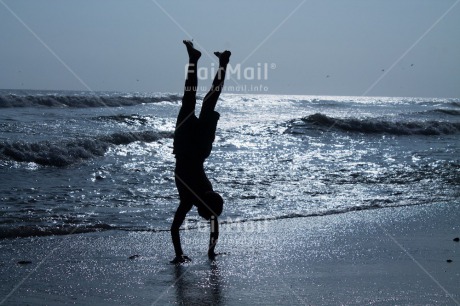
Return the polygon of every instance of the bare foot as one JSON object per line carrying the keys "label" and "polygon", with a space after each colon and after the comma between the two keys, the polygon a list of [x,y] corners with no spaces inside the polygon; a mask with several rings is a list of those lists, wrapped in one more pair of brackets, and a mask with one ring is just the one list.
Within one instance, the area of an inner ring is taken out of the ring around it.
{"label": "bare foot", "polygon": [[188,40],[183,40],[183,43],[186,45],[188,54],[191,61],[198,61],[198,60],[201,56],[201,52],[194,48],[192,42]]}
{"label": "bare foot", "polygon": [[220,65],[223,66],[228,64],[230,56],[231,56],[231,52],[227,50],[223,51],[225,52],[214,52],[214,53],[219,59]]}

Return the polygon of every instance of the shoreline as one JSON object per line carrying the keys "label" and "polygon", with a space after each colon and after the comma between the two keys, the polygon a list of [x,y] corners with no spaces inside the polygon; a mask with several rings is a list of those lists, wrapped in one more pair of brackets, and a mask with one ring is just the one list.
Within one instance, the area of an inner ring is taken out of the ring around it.
{"label": "shoreline", "polygon": [[[35,228],[19,227],[19,234],[13,234],[18,229],[9,229],[1,230],[0,240],[5,239],[21,239],[58,236],[62,236],[88,234],[102,234],[106,232],[146,233],[169,232],[171,229],[163,228],[148,228],[144,229],[140,228],[135,229],[127,228],[119,228],[104,224],[97,224],[93,226],[83,226],[77,227],[73,226],[52,228],[47,228],[44,232],[42,227]],[[367,211],[385,209],[412,207],[435,205],[445,205],[440,203],[432,204],[410,204],[394,206],[382,206],[376,205],[352,207],[341,209],[334,209],[330,211],[304,214],[296,214],[263,218],[259,217],[252,219],[241,219],[238,217],[233,221],[230,217],[226,218],[220,218],[219,223],[222,226],[226,226],[237,227],[241,224],[246,224],[264,222],[269,222],[283,220],[322,217],[345,214],[362,211]],[[189,226],[186,218],[186,229],[183,224],[180,230],[181,232],[189,230],[202,230],[204,227],[206,232],[208,231],[208,221],[200,218],[199,221],[193,220]],[[28,231],[33,232],[33,234],[26,233]]]}
{"label": "shoreline", "polygon": [[440,205],[423,205],[352,211],[346,213],[304,218],[289,218],[262,222],[264,226],[251,230],[231,224],[222,224],[220,238],[216,251],[227,253],[210,262],[206,256],[209,231],[189,229],[181,232],[183,248],[193,261],[189,264],[178,266],[168,264],[174,255],[169,232],[144,232],[106,231],[81,234],[10,239],[0,241],[0,269],[2,277],[0,305],[32,304],[36,305],[91,304],[157,305],[178,303],[235,305],[240,304],[332,305],[349,304],[435,304],[456,305],[460,300],[460,243],[452,240],[460,235],[460,205],[452,203]]}

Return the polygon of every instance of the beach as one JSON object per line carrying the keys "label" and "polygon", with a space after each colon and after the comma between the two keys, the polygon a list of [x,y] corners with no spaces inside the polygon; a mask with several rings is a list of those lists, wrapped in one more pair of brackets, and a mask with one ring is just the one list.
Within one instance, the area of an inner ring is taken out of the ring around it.
{"label": "beach", "polygon": [[460,68],[458,39],[460,0],[450,1],[344,1],[265,1],[215,2],[205,7],[192,1],[98,1],[77,2],[0,0],[0,26],[3,30],[0,77],[0,305],[442,305],[460,305]]}
{"label": "beach", "polygon": [[174,255],[168,232],[138,232],[110,231],[71,235],[9,239],[1,240],[1,305],[60,305],[64,304],[87,305],[155,305],[174,304],[197,305],[393,305],[457,305],[460,299],[460,244],[452,239],[460,235],[459,216],[459,203],[442,205],[427,205],[356,211],[331,215],[222,225],[220,241],[216,251],[225,253],[212,262],[206,256],[207,232],[199,228],[181,231],[185,251],[192,259],[191,263],[176,266],[169,263]]}
{"label": "beach", "polygon": [[220,237],[216,252],[224,253],[211,262],[207,258],[209,227],[193,209],[187,216],[181,232],[184,251],[194,261],[177,267],[168,262],[175,257],[169,230],[179,200],[173,177],[175,162],[172,147],[175,120],[180,106],[180,94],[151,94],[71,92],[1,91],[0,174],[0,304],[5,305],[307,305],[456,305],[460,300],[459,242],[453,240],[460,235],[459,200],[460,105],[458,99],[431,98],[345,97],[278,95],[223,95],[218,107],[221,116],[212,153],[205,163],[206,172],[215,189],[225,199],[224,210],[220,218]]}

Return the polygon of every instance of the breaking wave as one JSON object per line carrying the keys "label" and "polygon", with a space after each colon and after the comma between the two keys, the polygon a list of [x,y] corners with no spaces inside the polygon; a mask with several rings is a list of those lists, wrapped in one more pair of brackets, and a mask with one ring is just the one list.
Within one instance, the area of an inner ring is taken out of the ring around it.
{"label": "breaking wave", "polygon": [[361,119],[353,118],[335,118],[319,113],[302,118],[301,120],[291,124],[287,131],[288,133],[297,134],[301,134],[305,131],[314,129],[327,130],[339,130],[349,132],[368,134],[381,134],[404,135],[438,135],[455,134],[460,132],[460,122],[432,121],[392,121],[379,118],[365,118]]}
{"label": "breaking wave", "polygon": [[33,143],[29,143],[21,141],[11,142],[0,142],[0,159],[21,162],[33,162],[40,165],[61,167],[70,165],[85,160],[101,156],[106,152],[111,145],[125,145],[136,141],[151,142],[164,138],[171,138],[173,134],[168,132],[146,131],[140,132],[133,132],[115,133],[107,135],[97,136],[94,138],[85,138],[59,141],[57,142],[45,141]]}
{"label": "breaking wave", "polygon": [[445,109],[441,108],[440,109],[436,109],[428,112],[432,112],[434,113],[447,115],[456,116],[460,116],[460,110],[449,109]]}
{"label": "breaking wave", "polygon": [[29,107],[52,107],[59,108],[65,107],[78,108],[101,107],[110,107],[131,106],[143,104],[162,102],[176,102],[182,99],[181,95],[173,94],[164,94],[146,97],[131,95],[118,96],[93,94],[79,95],[46,94],[40,95],[25,95],[8,94],[4,95],[0,95],[0,108]]}

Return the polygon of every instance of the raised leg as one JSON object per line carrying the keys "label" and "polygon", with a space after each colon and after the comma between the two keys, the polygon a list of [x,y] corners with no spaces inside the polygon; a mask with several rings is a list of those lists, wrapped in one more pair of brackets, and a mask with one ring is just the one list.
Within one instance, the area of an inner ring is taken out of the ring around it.
{"label": "raised leg", "polygon": [[221,53],[219,52],[215,52],[215,55],[219,57],[219,68],[216,74],[214,79],[210,90],[204,98],[201,113],[200,115],[207,112],[214,111],[216,105],[224,84],[225,77],[226,73],[226,69],[228,64],[231,53],[230,51],[225,51]]}
{"label": "raised leg", "polygon": [[195,109],[196,99],[196,93],[198,84],[197,71],[197,67],[198,61],[201,56],[201,52],[194,48],[192,42],[187,40],[182,41],[186,46],[189,57],[189,61],[187,71],[187,76],[185,82],[184,94],[182,103],[184,107],[191,108]]}

